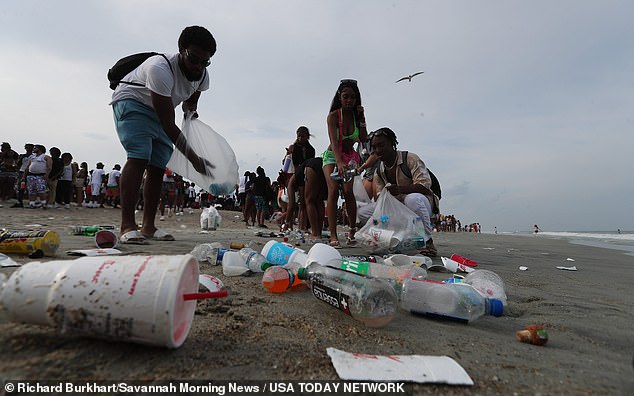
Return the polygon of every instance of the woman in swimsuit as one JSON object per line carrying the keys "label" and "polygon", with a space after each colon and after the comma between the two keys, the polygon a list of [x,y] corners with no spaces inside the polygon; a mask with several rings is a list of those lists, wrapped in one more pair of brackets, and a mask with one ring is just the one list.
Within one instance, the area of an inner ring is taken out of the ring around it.
{"label": "woman in swimsuit", "polygon": [[348,244],[352,245],[356,242],[354,236],[356,229],[354,222],[356,218],[356,203],[353,191],[353,181],[343,182],[334,179],[330,176],[336,168],[340,176],[344,174],[347,168],[352,162],[355,169],[361,160],[354,148],[356,141],[365,142],[367,138],[367,132],[364,113],[359,89],[356,80],[342,80],[332,101],[327,120],[328,132],[330,144],[327,150],[322,154],[323,164],[323,170],[326,177],[328,192],[327,209],[328,225],[330,232],[330,245],[334,247],[340,247],[336,231],[337,223],[337,203],[340,189],[342,190],[348,219],[352,219],[348,236]]}

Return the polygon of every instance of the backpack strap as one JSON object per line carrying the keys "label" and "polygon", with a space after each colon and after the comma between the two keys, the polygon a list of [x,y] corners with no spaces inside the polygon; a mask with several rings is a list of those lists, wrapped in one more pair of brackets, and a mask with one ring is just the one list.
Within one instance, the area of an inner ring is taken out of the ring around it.
{"label": "backpack strap", "polygon": [[411,179],[412,179],[412,175],[411,171],[407,165],[407,159],[408,151],[402,151],[402,163],[400,164],[401,172],[407,177]]}
{"label": "backpack strap", "polygon": [[[174,72],[169,60],[165,55],[166,54],[158,53],[153,53],[155,54],[151,56],[161,55],[166,61],[169,67],[172,74],[174,75]],[[145,84],[140,83],[136,82],[118,81],[118,83],[122,83],[124,84],[136,86],[145,87]],[[203,75],[203,80],[205,76],[206,75]],[[206,68],[205,71],[206,73]]]}

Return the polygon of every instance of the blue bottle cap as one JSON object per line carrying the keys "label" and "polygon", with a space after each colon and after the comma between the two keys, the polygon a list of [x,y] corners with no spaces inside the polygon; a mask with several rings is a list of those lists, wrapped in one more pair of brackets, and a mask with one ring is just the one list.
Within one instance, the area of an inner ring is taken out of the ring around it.
{"label": "blue bottle cap", "polygon": [[503,303],[501,300],[493,298],[489,299],[489,314],[496,317],[499,317],[503,315]]}

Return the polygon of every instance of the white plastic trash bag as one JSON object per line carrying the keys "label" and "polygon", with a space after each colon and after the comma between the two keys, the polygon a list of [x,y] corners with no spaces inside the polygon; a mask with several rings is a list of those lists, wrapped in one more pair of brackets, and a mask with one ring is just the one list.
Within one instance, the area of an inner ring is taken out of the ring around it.
{"label": "white plastic trash bag", "polygon": [[371,197],[369,197],[367,191],[364,186],[362,177],[356,175],[353,180],[353,191],[357,205],[362,204],[366,204],[371,202]]}
{"label": "white plastic trash bag", "polygon": [[197,118],[192,118],[193,113],[189,112],[184,118],[181,129],[190,147],[194,150],[196,154],[205,159],[216,167],[211,170],[211,175],[205,175],[197,172],[184,154],[179,150],[175,148],[167,167],[213,195],[227,194],[233,192],[239,179],[238,172],[238,166],[234,152],[231,147],[223,137]]}
{"label": "white plastic trash bag", "polygon": [[425,247],[425,232],[422,219],[392,195],[385,187],[379,195],[372,215],[366,223],[354,236],[363,244],[370,248],[371,252],[375,254],[404,253],[414,253],[419,249]]}
{"label": "white plastic trash bag", "polygon": [[204,208],[201,214],[200,219],[201,230],[216,230],[220,226],[221,220],[221,216],[215,207],[207,207],[209,208]]}

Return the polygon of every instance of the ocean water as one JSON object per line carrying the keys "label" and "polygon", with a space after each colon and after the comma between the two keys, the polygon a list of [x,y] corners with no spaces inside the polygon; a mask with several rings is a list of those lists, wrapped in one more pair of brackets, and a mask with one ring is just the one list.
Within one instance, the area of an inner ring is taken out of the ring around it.
{"label": "ocean water", "polygon": [[[568,240],[571,243],[584,245],[625,251],[630,255],[634,255],[634,231],[622,231],[619,233],[615,231],[600,231],[574,232],[562,232],[540,231],[536,236],[543,237]],[[517,234],[528,235],[534,233],[525,232],[515,233]]]}

